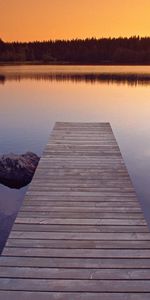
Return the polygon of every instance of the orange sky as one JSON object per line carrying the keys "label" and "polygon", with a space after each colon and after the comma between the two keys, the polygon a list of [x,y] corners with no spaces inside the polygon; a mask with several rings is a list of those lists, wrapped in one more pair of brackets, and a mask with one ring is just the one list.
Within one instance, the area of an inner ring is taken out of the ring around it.
{"label": "orange sky", "polygon": [[92,37],[112,37],[137,35],[144,36],[150,36],[150,0],[52,0],[0,0],[0,37],[5,41],[12,41],[16,40],[21,41],[46,40],[51,39],[66,39]]}

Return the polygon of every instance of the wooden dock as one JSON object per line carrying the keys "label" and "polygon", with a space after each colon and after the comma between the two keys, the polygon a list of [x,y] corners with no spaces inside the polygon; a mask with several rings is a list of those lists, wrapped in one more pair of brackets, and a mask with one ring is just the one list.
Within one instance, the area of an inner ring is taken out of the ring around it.
{"label": "wooden dock", "polygon": [[0,259],[0,299],[5,300],[121,300],[150,300],[150,234],[118,146],[109,123],[56,123],[25,198],[24,203],[18,215]]}

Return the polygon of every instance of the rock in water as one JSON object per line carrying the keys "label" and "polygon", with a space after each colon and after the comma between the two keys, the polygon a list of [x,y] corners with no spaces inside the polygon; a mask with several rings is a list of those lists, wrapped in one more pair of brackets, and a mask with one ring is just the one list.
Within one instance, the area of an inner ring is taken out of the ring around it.
{"label": "rock in water", "polygon": [[7,155],[1,155],[0,158],[0,183],[1,183],[11,188],[16,188],[18,189],[30,183],[31,181],[37,166],[40,158],[35,154],[31,152],[27,152],[27,153],[20,155],[18,155],[11,153]]}

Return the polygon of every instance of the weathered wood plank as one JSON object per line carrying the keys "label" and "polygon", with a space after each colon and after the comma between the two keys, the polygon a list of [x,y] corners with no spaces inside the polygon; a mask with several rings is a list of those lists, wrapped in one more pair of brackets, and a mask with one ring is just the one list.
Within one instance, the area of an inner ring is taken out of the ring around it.
{"label": "weathered wood plank", "polygon": [[139,232],[137,233],[145,232],[149,232],[149,230],[147,226],[133,226],[124,225],[126,226],[119,225],[121,226],[115,225],[116,226],[110,225],[112,226],[106,225],[98,225],[94,226],[84,225],[71,225],[73,224],[67,225],[55,225],[49,224],[51,225],[39,224],[15,224],[13,227],[13,231],[24,231],[53,232],[83,232],[87,233],[90,232],[107,232],[114,233],[116,232],[121,233],[125,232],[126,233],[130,232],[132,233]]}
{"label": "weathered wood plank", "polygon": [[[123,207],[129,207],[127,208],[134,207],[138,208],[140,207],[138,202],[134,201],[128,201],[121,203],[119,202],[121,201],[112,202],[108,201],[99,202],[94,201],[90,202],[74,201],[75,202],[67,201],[54,201],[42,200],[42,206],[47,207],[85,207],[107,207],[111,208],[116,207],[118,208]],[[24,207],[29,206],[41,206],[41,201],[32,200],[28,200],[24,202]]]}
{"label": "weathered wood plank", "polygon": [[110,213],[112,212],[98,212],[100,213],[94,212],[81,212],[83,213],[75,212],[51,212],[44,211],[46,212],[41,211],[41,212],[20,211],[18,215],[20,217],[34,217],[61,218],[67,218],[69,213],[69,218],[86,219],[84,218],[91,219],[95,218],[104,219],[127,219],[135,219],[140,220],[138,219],[143,219],[143,214],[140,212],[131,213],[127,212],[122,213],[116,212]]}
{"label": "weathered wood plank", "polygon": [[141,209],[138,207],[66,207],[62,206],[58,207],[48,206],[23,206],[20,211],[23,212],[29,212],[27,211],[34,212],[45,212],[43,211],[50,212],[72,212],[87,213],[92,212],[90,213],[96,212],[94,213],[101,212],[113,212],[118,213],[116,212],[133,213],[137,213],[137,212],[141,213]]}
{"label": "weathered wood plank", "polygon": [[94,225],[92,226],[97,225],[111,225],[111,226],[115,225],[119,225],[119,227],[124,225],[125,226],[142,226],[147,227],[147,224],[145,220],[143,219],[69,219],[71,218],[65,219],[45,218],[37,218],[39,217],[31,218],[17,217],[14,226],[18,224],[43,224],[48,225],[46,224],[55,225]]}
{"label": "weathered wood plank", "polygon": [[48,195],[42,195],[36,194],[38,195],[31,195],[33,194],[28,195],[26,194],[24,201],[24,206],[26,202],[27,204],[29,200],[34,201],[49,201],[47,202],[54,201],[56,204],[56,201],[65,201],[74,203],[75,202],[86,202],[86,203],[95,201],[95,202],[99,203],[97,202],[120,202],[121,206],[123,203],[134,202],[139,203],[136,198],[135,194],[128,196],[128,195],[126,196],[125,194],[121,196],[117,195],[114,196],[109,194],[105,196],[99,195],[101,196],[82,196],[84,195],[79,196],[61,195],[52,195],[54,196]]}
{"label": "weathered wood plank", "polygon": [[99,300],[149,300],[150,298],[150,293],[144,292],[143,294],[142,292],[138,293],[96,293],[91,292],[89,293],[85,292],[80,293],[72,292],[74,293],[66,292],[68,293],[62,292],[41,292],[15,291],[0,291],[0,296],[2,299],[9,300],[16,300],[18,299],[27,300],[31,299],[36,300],[42,300],[40,299],[49,300]]}
{"label": "weathered wood plank", "polygon": [[0,282],[0,290],[8,290],[33,291],[41,291],[64,292],[106,292],[104,291],[111,292],[136,292],[150,292],[150,280],[120,280],[122,281],[116,280],[117,281],[111,280],[72,280],[68,280],[36,279],[19,279],[12,278],[10,279],[2,278]]}
{"label": "weathered wood plank", "polygon": [[20,239],[14,239],[9,238],[6,244],[7,247],[16,247],[29,248],[27,247],[36,248],[52,248],[57,249],[55,248],[62,249],[150,249],[150,241],[141,241],[133,240],[127,241],[129,240],[105,240],[107,241],[99,240],[58,240],[38,239],[34,239],[34,241],[31,239],[24,239],[26,238]]}
{"label": "weathered wood plank", "polygon": [[43,190],[35,191],[37,190],[33,191],[28,190],[26,194],[26,195],[31,196],[46,196],[54,198],[53,197],[53,196],[57,197],[61,196],[62,197],[84,197],[106,197],[124,197],[128,198],[131,197],[135,197],[135,192],[132,190],[125,190],[121,188],[115,189],[111,189],[107,188],[106,190],[104,189],[100,189],[102,190],[98,192],[94,191],[87,191],[89,192],[81,191],[58,191],[57,189],[54,191],[41,191]]}
{"label": "weathered wood plank", "polygon": [[85,258],[65,258],[37,257],[14,257],[2,256],[0,260],[0,266],[10,266],[15,267],[19,266],[28,267],[37,267],[64,268],[84,268],[107,269],[109,268],[114,269],[112,268],[119,269],[126,269],[130,268],[139,269],[150,269],[150,259],[140,258],[131,258],[133,259],[125,258],[120,259],[118,258]]}
{"label": "weathered wood plank", "polygon": [[64,240],[62,239],[68,240],[66,239],[75,240],[141,240],[139,241],[145,240],[150,241],[150,233],[123,233],[89,233],[77,233],[71,232],[73,233],[63,232],[36,232],[16,231],[12,230],[10,234],[10,238],[18,238],[23,239],[21,238],[41,239],[59,239]]}
{"label": "weathered wood plank", "polygon": [[65,258],[69,257],[80,258],[130,258],[128,259],[135,258],[150,258],[150,251],[145,249],[132,250],[128,249],[118,249],[120,250],[114,249],[102,249],[104,250],[98,249],[50,249],[22,248],[13,248],[9,247],[8,249],[6,246],[4,250],[2,255],[14,257],[12,256],[33,257],[58,257]]}
{"label": "weathered wood plank", "polygon": [[59,279],[82,279],[80,280],[87,279],[99,279],[103,280],[114,279],[112,280],[125,279],[130,280],[135,279],[137,280],[142,279],[142,280],[146,279],[150,279],[150,274],[149,269],[74,269],[52,268],[44,268],[22,267],[14,267],[13,269],[10,267],[5,267],[0,267],[0,273],[3,278],[9,278],[11,274],[11,278],[26,278]]}

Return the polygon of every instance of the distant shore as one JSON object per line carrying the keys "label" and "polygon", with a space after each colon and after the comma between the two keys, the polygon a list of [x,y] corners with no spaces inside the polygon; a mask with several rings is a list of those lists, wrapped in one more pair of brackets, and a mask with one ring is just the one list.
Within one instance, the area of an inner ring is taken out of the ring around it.
{"label": "distant shore", "polygon": [[0,40],[0,64],[32,64],[59,65],[150,65],[150,37],[144,37],[134,36],[129,38],[102,38],[98,39],[94,38],[66,40],[56,40],[28,42],[10,42],[10,43]]}
{"label": "distant shore", "polygon": [[142,64],[144,63],[139,64],[135,64],[131,63],[132,64],[126,63],[119,64],[121,63],[116,64],[110,62],[106,63],[96,64],[98,63],[93,64],[89,63],[73,62],[60,62],[62,61],[56,62],[52,62],[34,61],[19,61],[21,62],[16,61],[12,62],[13,61],[9,61],[7,62],[0,62],[0,66],[14,66],[33,65],[37,65],[54,66],[60,66],[58,65],[67,66],[150,66],[150,64]]}

